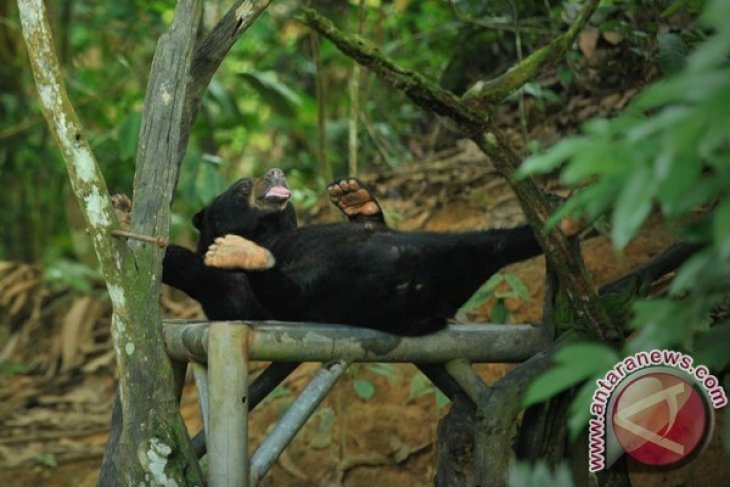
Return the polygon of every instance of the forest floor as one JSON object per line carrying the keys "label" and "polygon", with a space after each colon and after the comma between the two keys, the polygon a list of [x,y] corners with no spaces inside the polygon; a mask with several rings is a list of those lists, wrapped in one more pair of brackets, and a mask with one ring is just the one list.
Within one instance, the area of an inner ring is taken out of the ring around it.
{"label": "forest floor", "polygon": [[[109,328],[111,308],[102,285],[95,286],[91,293],[82,294],[67,288],[51,288],[43,281],[43,269],[18,263],[0,262],[0,423],[0,486],[95,486],[108,430],[114,386],[114,359]],[[262,485],[280,486],[371,485],[424,486],[433,484],[437,422],[450,408],[441,402],[426,379],[411,365],[359,365],[351,367],[263,480]],[[510,189],[472,145],[461,141],[450,149],[427,155],[399,168],[362,177],[374,185],[391,224],[405,230],[453,231],[512,226],[522,221],[521,211]],[[608,65],[607,70],[594,69],[580,79],[582,85],[557,108],[543,112],[528,102],[527,115],[532,117],[527,137],[548,143],[576,130],[580,123],[597,114],[610,115],[620,111],[654,74],[651,70],[627,73],[604,61],[617,55],[604,41],[603,48],[589,53],[595,66]],[[613,280],[657,255],[676,238],[656,217],[640,236],[620,255],[614,252],[607,238],[600,236],[583,241],[583,256],[597,286]],[[644,487],[671,485],[730,485],[730,466],[716,433],[707,451],[695,461],[673,470],[649,472],[631,463],[633,486]],[[250,437],[254,449],[319,366],[304,363],[250,415]],[[513,323],[534,323],[540,320],[544,277],[544,260],[541,256],[505,269],[526,283],[531,299],[507,299],[505,303]],[[202,317],[198,304],[166,288],[161,301],[166,316],[178,318]],[[189,379],[182,398],[182,414],[192,434],[201,428],[194,384]],[[522,137],[518,111],[508,106],[494,117],[518,144]],[[490,384],[509,371],[509,364],[477,365],[478,372]],[[488,321],[494,302],[488,302],[468,317],[475,321]],[[331,218],[324,204],[303,220],[323,221]],[[374,387],[372,397],[361,392],[362,381]],[[724,418],[720,414],[715,432],[721,431]],[[558,81],[546,79],[542,86],[555,86]],[[259,370],[266,364],[253,364]]]}

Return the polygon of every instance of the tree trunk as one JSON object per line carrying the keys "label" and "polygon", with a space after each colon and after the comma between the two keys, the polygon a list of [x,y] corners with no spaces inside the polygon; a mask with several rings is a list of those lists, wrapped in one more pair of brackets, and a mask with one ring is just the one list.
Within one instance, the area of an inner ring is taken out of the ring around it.
{"label": "tree trunk", "polygon": [[[110,234],[118,225],[103,177],[91,151],[81,124],[72,107],[63,84],[44,4],[41,0],[18,0],[23,33],[45,116],[64,156],[73,190],[81,207],[113,306],[112,334],[120,374],[119,401],[124,422],[118,437],[119,442],[107,464],[113,467],[104,478],[104,484],[137,485],[151,483],[162,485],[200,485],[203,476],[190,446],[185,426],[180,416],[170,361],[164,352],[158,302],[162,250],[151,244],[126,245]],[[146,131],[140,140],[140,152],[149,156],[139,158],[135,192],[139,205],[144,206],[134,224],[137,231],[163,237],[167,235],[171,199],[181,152],[187,141],[175,136],[179,126],[188,75],[201,12],[201,0],[180,0],[170,33],[161,38],[155,60],[149,96],[155,99],[145,113]]]}
{"label": "tree trunk", "polygon": [[[128,245],[111,235],[120,226],[113,211],[104,179],[68,97],[62,80],[44,4],[41,0],[18,0],[23,34],[44,113],[65,160],[73,191],[79,203],[113,306],[112,336],[119,370],[120,382],[114,405],[112,429],[108,442],[100,480],[101,485],[202,485],[202,475],[180,415],[173,368],[165,352],[161,331],[158,299],[161,276],[162,251],[154,244],[131,241]],[[179,0],[170,31],[161,37],[156,50],[149,82],[138,149],[134,191],[133,230],[148,241],[167,240],[172,197],[193,121],[198,111],[202,94],[228,51],[268,5],[271,0],[238,0],[203,41],[197,44],[201,14],[201,0]]]}

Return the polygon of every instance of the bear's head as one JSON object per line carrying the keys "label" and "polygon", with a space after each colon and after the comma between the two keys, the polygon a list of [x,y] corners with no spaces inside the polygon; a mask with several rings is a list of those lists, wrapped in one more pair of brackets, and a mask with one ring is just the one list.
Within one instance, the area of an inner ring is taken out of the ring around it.
{"label": "bear's head", "polygon": [[216,237],[232,234],[238,235],[259,243],[265,242],[269,238],[296,228],[297,224],[295,211],[290,202],[291,193],[283,172],[279,169],[271,169],[258,179],[250,178],[243,178],[235,182],[209,205],[194,215],[193,223],[200,233],[197,251],[204,252]]}

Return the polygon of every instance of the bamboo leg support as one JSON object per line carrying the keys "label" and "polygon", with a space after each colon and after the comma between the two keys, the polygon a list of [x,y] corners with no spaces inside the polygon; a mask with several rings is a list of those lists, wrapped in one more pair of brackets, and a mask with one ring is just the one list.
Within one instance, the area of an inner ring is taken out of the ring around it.
{"label": "bamboo leg support", "polygon": [[247,339],[248,327],[244,325],[235,325],[213,322],[210,326],[208,346],[209,426],[210,431],[208,440],[209,462],[209,486],[214,487],[239,487],[247,485],[248,475],[248,393],[247,388],[248,366]]}

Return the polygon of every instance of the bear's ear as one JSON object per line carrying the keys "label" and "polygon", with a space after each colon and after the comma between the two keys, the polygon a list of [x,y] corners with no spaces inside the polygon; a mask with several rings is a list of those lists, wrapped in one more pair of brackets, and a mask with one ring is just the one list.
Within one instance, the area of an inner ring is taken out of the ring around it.
{"label": "bear's ear", "polygon": [[193,224],[196,229],[200,231],[203,221],[206,208],[204,208],[198,212],[193,216],[192,221]]}

